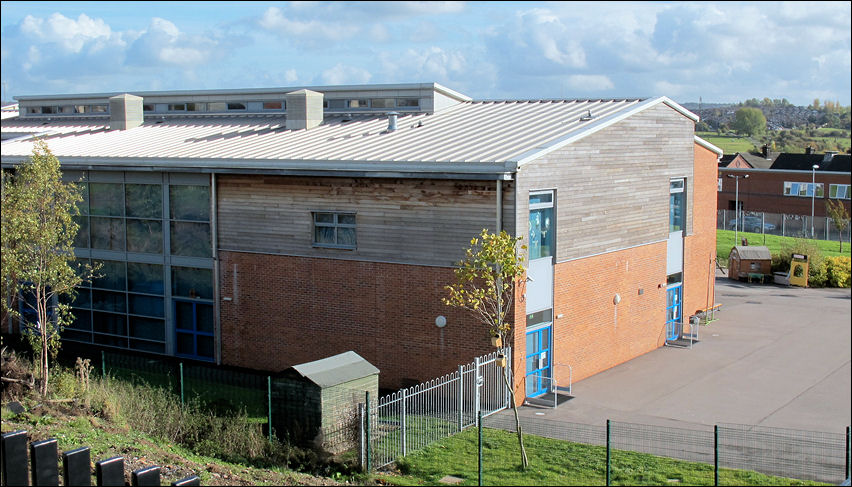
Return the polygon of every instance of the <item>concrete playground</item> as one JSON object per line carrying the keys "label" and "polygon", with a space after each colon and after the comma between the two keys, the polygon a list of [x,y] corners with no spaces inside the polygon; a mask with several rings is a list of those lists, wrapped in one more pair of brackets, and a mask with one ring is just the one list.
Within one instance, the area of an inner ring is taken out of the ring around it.
{"label": "concrete playground", "polygon": [[[663,347],[574,384],[571,399],[560,401],[559,407],[525,406],[519,410],[522,417],[598,425],[604,425],[607,419],[641,424],[704,429],[715,424],[730,423],[841,433],[852,423],[852,333],[852,296],[849,289],[807,289],[769,284],[752,284],[733,281],[719,274],[716,280],[716,302],[722,305],[716,321],[700,327],[698,341],[692,348]],[[498,415],[509,415],[512,411],[503,411]]]}

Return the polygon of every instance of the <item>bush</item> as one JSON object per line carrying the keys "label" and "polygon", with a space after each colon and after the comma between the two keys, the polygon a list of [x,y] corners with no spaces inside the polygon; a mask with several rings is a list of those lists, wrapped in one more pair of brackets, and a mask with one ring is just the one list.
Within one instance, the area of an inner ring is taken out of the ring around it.
{"label": "bush", "polygon": [[822,287],[826,279],[823,267],[823,258],[822,253],[814,241],[806,239],[797,238],[782,243],[781,250],[779,254],[772,257],[772,261],[771,268],[772,272],[786,272],[790,270],[792,254],[802,254],[808,256],[809,266],[809,286],[816,287]]}
{"label": "bush", "polygon": [[824,264],[826,275],[827,285],[831,287],[845,288],[852,287],[852,261],[851,257],[839,256],[837,257],[829,257],[825,259]]}

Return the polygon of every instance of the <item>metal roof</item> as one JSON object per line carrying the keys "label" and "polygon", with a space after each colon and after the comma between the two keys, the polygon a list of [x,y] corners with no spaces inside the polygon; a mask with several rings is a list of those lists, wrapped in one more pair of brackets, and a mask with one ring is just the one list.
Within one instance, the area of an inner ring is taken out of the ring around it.
{"label": "metal roof", "polygon": [[[3,120],[3,131],[20,131],[27,125],[54,132],[44,136],[52,152],[64,162],[100,165],[141,164],[163,166],[230,168],[291,168],[325,170],[410,170],[423,172],[480,171],[514,172],[522,164],[653,106],[664,103],[689,118],[697,120],[695,116],[666,97],[651,99],[484,101],[463,102],[435,113],[404,114],[398,117],[397,130],[389,131],[385,114],[327,115],[321,125],[307,130],[286,130],[285,115],[210,116],[160,119],[148,115],[141,126],[127,130],[108,130],[108,120],[51,120],[46,126],[43,121]],[[2,143],[2,161],[6,163],[23,160],[32,153],[33,140],[9,140]]]}
{"label": "metal roof", "polygon": [[767,246],[735,246],[732,251],[736,251],[740,260],[771,260],[771,253]]}
{"label": "metal roof", "polygon": [[298,372],[301,376],[308,379],[323,388],[333,386],[380,373],[378,369],[352,350],[328,358],[293,366],[292,368]]}

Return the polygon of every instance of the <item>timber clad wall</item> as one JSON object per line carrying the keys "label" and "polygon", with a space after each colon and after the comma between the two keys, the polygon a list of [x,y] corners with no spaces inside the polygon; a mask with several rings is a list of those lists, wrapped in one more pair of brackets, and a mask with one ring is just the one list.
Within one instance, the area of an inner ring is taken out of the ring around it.
{"label": "timber clad wall", "polygon": [[[471,238],[483,228],[493,231],[496,226],[496,181],[394,180],[389,179],[307,178],[268,176],[220,176],[218,180],[219,249],[224,250],[428,265],[451,266],[462,258]],[[357,250],[344,250],[312,247],[312,211],[356,212]],[[512,232],[513,201],[512,182],[503,182],[504,228]]]}
{"label": "timber clad wall", "polygon": [[[693,122],[664,104],[660,104],[549,154],[519,169],[517,189],[517,222],[526,222],[528,218],[528,194],[531,189],[556,189],[557,227],[557,262],[668,239],[669,178],[687,177],[687,209],[692,205]],[[687,217],[687,233],[691,231],[692,221]]]}
{"label": "timber clad wall", "polygon": [[[555,265],[554,302],[554,364],[567,364],[573,368],[573,378],[575,382],[634,358],[663,345],[665,337],[666,271],[666,243],[662,242],[559,264]],[[553,369],[559,384],[568,384],[568,367],[556,365]],[[613,304],[613,297],[617,293],[623,298],[617,306]],[[562,313],[563,318],[555,318]]]}
{"label": "timber clad wall", "polygon": [[[443,305],[440,299],[446,295],[443,287],[454,279],[452,269],[448,268],[258,254],[222,251],[221,256],[221,296],[222,361],[226,364],[273,371],[352,350],[380,369],[380,386],[386,388],[395,388],[433,378],[457,370],[457,366],[493,350],[486,332],[467,312]],[[445,315],[448,323],[443,329],[435,326],[435,317]]]}
{"label": "timber clad wall", "polygon": [[692,185],[695,189],[694,203],[690,213],[694,214],[693,232],[684,237],[684,322],[698,311],[714,304],[716,241],[716,200],[717,154],[695,143],[694,150],[694,181]]}

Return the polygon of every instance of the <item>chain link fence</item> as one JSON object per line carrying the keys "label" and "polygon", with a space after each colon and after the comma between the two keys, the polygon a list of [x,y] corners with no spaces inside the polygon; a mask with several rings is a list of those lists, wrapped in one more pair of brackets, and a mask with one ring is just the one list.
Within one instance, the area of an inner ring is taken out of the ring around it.
{"label": "chain link fence", "polygon": [[811,238],[811,233],[813,229],[813,238],[821,240],[840,241],[847,243],[852,239],[852,225],[848,224],[842,233],[838,231],[830,217],[816,217],[812,219],[810,215],[783,214],[747,211],[742,211],[739,221],[735,210],[717,210],[717,229],[728,230],[780,236],[802,238]]}

